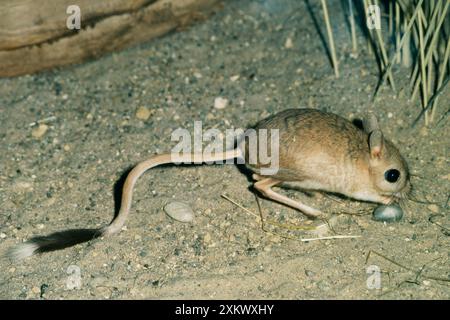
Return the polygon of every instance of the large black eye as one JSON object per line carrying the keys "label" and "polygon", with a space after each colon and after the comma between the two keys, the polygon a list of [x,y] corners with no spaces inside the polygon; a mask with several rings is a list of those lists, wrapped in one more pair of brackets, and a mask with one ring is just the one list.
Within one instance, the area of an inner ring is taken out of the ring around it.
{"label": "large black eye", "polygon": [[385,178],[388,182],[393,183],[394,183],[398,180],[400,176],[400,172],[398,170],[394,169],[391,169],[385,172]]}

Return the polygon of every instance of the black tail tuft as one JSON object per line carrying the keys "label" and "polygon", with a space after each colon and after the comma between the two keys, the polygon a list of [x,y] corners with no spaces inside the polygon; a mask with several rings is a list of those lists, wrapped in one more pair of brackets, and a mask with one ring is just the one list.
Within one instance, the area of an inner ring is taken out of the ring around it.
{"label": "black tail tuft", "polygon": [[29,241],[39,246],[35,253],[40,253],[62,249],[73,246],[77,244],[89,241],[99,237],[102,235],[101,229],[73,229],[69,230],[58,232],[53,233],[47,236],[42,236],[34,237]]}
{"label": "black tail tuft", "polygon": [[56,232],[46,236],[39,236],[31,238],[30,240],[11,249],[8,254],[9,257],[14,260],[19,260],[34,255],[34,254],[58,250],[73,246],[77,244],[89,241],[99,237],[103,235],[103,228],[98,229],[74,229],[58,232]]}

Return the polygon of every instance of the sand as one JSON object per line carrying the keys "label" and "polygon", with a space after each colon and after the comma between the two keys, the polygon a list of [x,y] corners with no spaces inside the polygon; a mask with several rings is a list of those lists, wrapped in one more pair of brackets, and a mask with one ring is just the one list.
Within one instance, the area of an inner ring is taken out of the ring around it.
{"label": "sand", "polygon": [[[252,299],[449,299],[450,293],[448,196],[450,188],[448,118],[428,128],[410,126],[421,109],[419,101],[408,101],[408,70],[397,68],[394,73],[400,93],[394,93],[386,84],[373,104],[371,97],[378,79],[378,67],[360,34],[360,56],[352,57],[349,29],[338,1],[329,6],[340,65],[340,78],[336,80],[323,42],[318,35],[312,14],[326,37],[319,2],[311,2],[309,11],[304,1],[270,0],[265,1],[227,1],[223,9],[206,21],[147,43],[82,64],[28,76],[0,80],[0,252],[30,237],[70,228],[97,227],[109,223],[115,213],[114,186],[124,172],[134,164],[154,154],[170,151],[174,144],[170,134],[177,128],[193,129],[195,121],[202,121],[203,129],[246,128],[269,114],[291,107],[308,107],[335,112],[348,119],[360,118],[367,110],[375,110],[386,137],[396,143],[409,164],[416,197],[426,203],[410,202],[401,222],[386,224],[373,221],[370,214],[374,205],[287,190],[280,192],[331,213],[363,209],[364,215],[342,215],[336,231],[340,234],[361,236],[357,238],[303,242],[282,237],[287,235],[297,238],[311,237],[307,233],[279,227],[264,231],[257,219],[220,196],[225,194],[253,212],[259,212],[249,178],[234,165],[155,167],[137,182],[131,216],[124,230],[113,237],[30,258],[18,263],[0,260],[0,299]],[[301,213],[266,200],[261,200],[264,216],[285,225],[304,224],[306,219]],[[195,217],[191,224],[174,221],[164,213],[163,206],[172,201],[183,201],[193,209]],[[449,104],[449,90],[440,97],[440,117]],[[375,254],[366,259],[370,251],[375,251],[413,270],[407,270]],[[36,135],[36,127],[29,124],[45,119],[46,130]],[[224,108],[214,108],[214,100],[219,97],[228,100]],[[443,277],[448,282],[433,280],[427,276]],[[373,277],[379,271],[379,289]]]}

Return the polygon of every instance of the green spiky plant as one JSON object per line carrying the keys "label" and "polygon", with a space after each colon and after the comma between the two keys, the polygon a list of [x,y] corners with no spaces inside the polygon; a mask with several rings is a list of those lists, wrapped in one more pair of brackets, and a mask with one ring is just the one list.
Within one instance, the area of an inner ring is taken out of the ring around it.
{"label": "green spiky plant", "polygon": [[[379,64],[380,70],[380,78],[373,95],[375,99],[382,85],[388,80],[392,90],[396,90],[392,68],[396,63],[411,69],[410,87],[412,100],[416,99],[420,92],[422,109],[414,124],[423,117],[427,126],[435,120],[438,109],[439,96],[447,86],[450,78],[450,0],[398,0],[390,1],[368,0],[348,0],[347,4],[351,33],[352,48],[354,53],[358,51],[355,23],[355,14],[361,14],[367,22],[369,6],[376,5],[380,7],[383,12],[387,12],[388,28],[371,29],[364,23],[360,24],[368,41],[369,46]],[[338,65],[328,13],[326,0],[321,0],[335,75],[339,77]],[[443,112],[446,117],[450,112],[449,110]]]}

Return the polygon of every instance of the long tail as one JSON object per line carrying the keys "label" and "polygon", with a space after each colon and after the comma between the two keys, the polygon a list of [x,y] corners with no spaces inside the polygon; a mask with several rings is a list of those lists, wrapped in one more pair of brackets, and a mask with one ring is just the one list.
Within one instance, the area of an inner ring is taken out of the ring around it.
{"label": "long tail", "polygon": [[222,161],[238,158],[242,158],[241,150],[239,148],[204,157],[202,153],[196,153],[180,156],[173,158],[171,154],[167,154],[157,155],[139,163],[131,170],[126,179],[123,187],[120,210],[118,214],[109,225],[101,228],[93,229],[74,229],[56,232],[46,236],[40,236],[34,237],[26,242],[13,247],[7,252],[7,256],[13,260],[20,260],[38,253],[47,252],[66,248],[104,236],[110,236],[120,231],[124,225],[128,217],[131,207],[134,186],[140,176],[149,169],[163,164],[176,163],[196,163]]}

